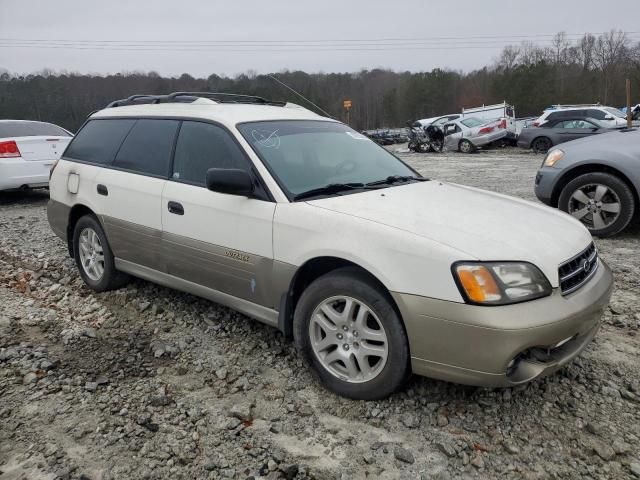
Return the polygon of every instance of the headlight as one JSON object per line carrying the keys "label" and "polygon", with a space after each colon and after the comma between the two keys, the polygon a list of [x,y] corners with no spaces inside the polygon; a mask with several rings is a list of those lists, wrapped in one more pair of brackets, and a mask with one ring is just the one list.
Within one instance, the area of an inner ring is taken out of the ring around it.
{"label": "headlight", "polygon": [[550,295],[552,290],[550,283],[541,271],[535,266],[529,263],[519,262],[457,262],[452,268],[456,282],[463,296],[468,303],[487,305],[506,305],[531,300]]}
{"label": "headlight", "polygon": [[559,149],[554,149],[547,153],[547,154],[543,162],[543,166],[553,167],[556,163],[564,157],[564,151],[563,151]]}

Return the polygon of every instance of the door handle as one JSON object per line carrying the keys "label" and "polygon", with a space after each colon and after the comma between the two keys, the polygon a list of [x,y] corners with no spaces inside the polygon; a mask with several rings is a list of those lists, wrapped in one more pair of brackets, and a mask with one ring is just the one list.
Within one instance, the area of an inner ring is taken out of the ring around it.
{"label": "door handle", "polygon": [[106,186],[102,184],[98,184],[97,187],[97,193],[104,196],[108,196],[108,190]]}
{"label": "door handle", "polygon": [[182,205],[180,203],[172,201],[168,201],[168,211],[173,214],[180,215],[184,215],[184,209]]}

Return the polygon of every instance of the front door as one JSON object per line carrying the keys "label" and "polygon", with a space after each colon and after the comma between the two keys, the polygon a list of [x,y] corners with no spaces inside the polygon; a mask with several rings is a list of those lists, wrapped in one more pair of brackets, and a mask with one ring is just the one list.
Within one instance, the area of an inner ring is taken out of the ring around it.
{"label": "front door", "polygon": [[267,200],[219,193],[208,190],[205,185],[206,171],[211,168],[240,168],[251,172],[250,161],[228,131],[220,126],[200,121],[184,121],[180,129],[174,155],[173,170],[164,190],[162,200],[163,250],[169,274],[221,292],[265,306],[274,308],[270,293],[270,282],[273,260],[272,227],[275,203]]}

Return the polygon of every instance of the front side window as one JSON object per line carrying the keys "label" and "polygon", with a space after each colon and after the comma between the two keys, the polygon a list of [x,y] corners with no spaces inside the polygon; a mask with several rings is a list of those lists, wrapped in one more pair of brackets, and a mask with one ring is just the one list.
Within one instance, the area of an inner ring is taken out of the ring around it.
{"label": "front side window", "polygon": [[361,134],[342,124],[328,121],[299,120],[297,121],[275,121],[246,123],[238,125],[239,131],[274,175],[285,191],[294,196],[300,193],[334,184],[344,184],[351,183],[364,184],[381,180],[393,176],[416,176],[415,172],[386,150]]}
{"label": "front side window", "polygon": [[592,118],[599,120],[604,120],[606,114],[603,110],[597,109],[592,109],[588,110],[587,115]]}
{"label": "front side window", "polygon": [[590,122],[585,120],[570,120],[568,121],[562,122],[562,128],[569,129],[586,129],[597,128],[597,126]]}
{"label": "front side window", "polygon": [[134,172],[149,175],[166,177],[169,169],[172,148],[179,122],[175,120],[153,119],[139,119],[127,135],[114,160],[113,166]]}
{"label": "front side window", "polygon": [[172,176],[173,179],[198,185],[205,185],[207,170],[211,168],[238,169],[249,170],[248,163],[240,147],[236,144],[227,131],[220,127],[209,123],[190,121],[184,121],[180,130],[176,146]]}
{"label": "front side window", "polygon": [[88,121],[73,139],[65,151],[63,157],[104,165],[111,164],[118,149],[129,132],[136,122],[136,119],[96,119]]}

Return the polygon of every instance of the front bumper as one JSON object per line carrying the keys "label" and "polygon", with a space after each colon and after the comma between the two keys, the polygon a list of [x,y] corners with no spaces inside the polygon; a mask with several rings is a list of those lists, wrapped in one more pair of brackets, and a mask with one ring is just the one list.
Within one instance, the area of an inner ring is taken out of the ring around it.
{"label": "front bumper", "polygon": [[563,170],[550,167],[543,167],[538,170],[535,180],[534,192],[537,198],[546,205],[556,206],[558,205],[553,205],[553,195],[555,186],[563,171]]}
{"label": "front bumper", "polygon": [[524,383],[556,371],[575,357],[589,344],[599,328],[602,314],[609,301],[613,287],[613,276],[608,266],[601,259],[598,271],[589,282],[573,294],[562,296],[558,289],[549,297],[513,305],[489,307],[464,304],[399,293],[392,294],[402,314],[409,339],[413,373],[457,383],[490,387],[506,387]]}

